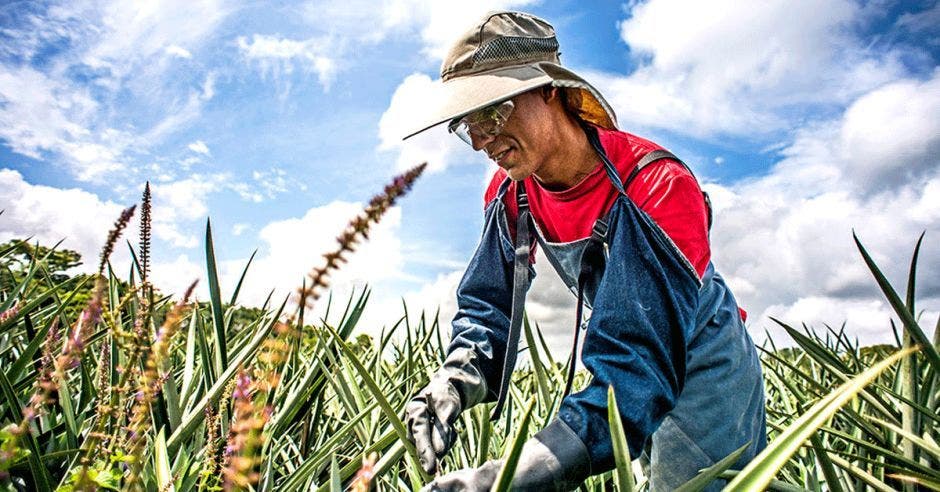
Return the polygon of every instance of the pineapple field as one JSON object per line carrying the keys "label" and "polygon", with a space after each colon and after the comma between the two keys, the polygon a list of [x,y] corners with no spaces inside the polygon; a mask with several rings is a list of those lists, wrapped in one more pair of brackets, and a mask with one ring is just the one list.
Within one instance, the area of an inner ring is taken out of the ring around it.
{"label": "pineapple field", "polygon": [[[270,298],[261,308],[239,306],[241,284],[219,286],[211,227],[206,227],[205,254],[209,299],[195,300],[192,286],[184,293],[161,293],[150,281],[150,190],[146,189],[139,207],[126,209],[105,239],[96,274],[65,275],[80,259],[72,252],[16,239],[0,246],[0,487],[4,490],[307,491],[418,490],[431,479],[420,466],[403,421],[403,407],[444,360],[449,323],[432,313],[404,312],[376,337],[361,335],[357,325],[371,295],[367,289],[341,300],[329,296],[329,279],[388,208],[406,193],[424,169],[420,166],[394,179],[348,226],[324,260],[287,299]],[[798,326],[794,320],[777,321],[793,341],[778,349],[771,340],[760,347],[767,399],[769,447],[743,470],[730,469],[735,453],[688,481],[683,490],[700,490],[716,479],[727,480],[727,490],[940,490],[940,383],[936,321],[920,318],[916,287],[919,240],[914,248],[906,286],[891,285],[857,239],[858,252],[897,316],[884,329],[895,334],[896,344],[860,347],[838,326]],[[560,405],[567,372],[566,362],[554,359],[537,324],[525,321],[523,335],[528,362],[514,374],[505,411],[498,421],[490,421],[491,404],[478,405],[460,416],[458,442],[441,467],[446,471],[475,466],[501,456],[507,461],[493,490],[508,490],[522,442],[550,421]],[[614,471],[588,479],[580,490],[645,490],[642,464],[630,458],[616,405],[608,405],[617,466]],[[127,275],[110,269],[109,255],[122,244],[124,228],[135,212],[141,224],[137,245],[130,244],[134,266]],[[312,319],[313,304],[326,308],[326,315]],[[589,374],[577,373],[574,386],[583,385]]]}

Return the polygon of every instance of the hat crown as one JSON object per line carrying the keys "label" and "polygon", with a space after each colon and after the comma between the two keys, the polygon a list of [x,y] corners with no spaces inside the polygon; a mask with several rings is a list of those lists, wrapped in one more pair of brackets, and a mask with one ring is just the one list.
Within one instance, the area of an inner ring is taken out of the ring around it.
{"label": "hat crown", "polygon": [[504,11],[489,13],[456,41],[445,58],[441,68],[441,78],[445,81],[452,78],[491,70],[540,62],[559,63],[559,48],[554,29],[549,23],[537,17],[521,12]]}

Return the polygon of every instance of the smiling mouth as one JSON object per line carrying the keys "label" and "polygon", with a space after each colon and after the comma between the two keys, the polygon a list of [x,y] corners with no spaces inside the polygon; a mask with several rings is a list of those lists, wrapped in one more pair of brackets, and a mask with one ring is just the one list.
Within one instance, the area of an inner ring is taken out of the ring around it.
{"label": "smiling mouth", "polygon": [[511,148],[507,148],[507,149],[498,153],[494,154],[490,156],[492,160],[496,162],[499,166],[503,163],[501,162],[505,157],[512,149]]}

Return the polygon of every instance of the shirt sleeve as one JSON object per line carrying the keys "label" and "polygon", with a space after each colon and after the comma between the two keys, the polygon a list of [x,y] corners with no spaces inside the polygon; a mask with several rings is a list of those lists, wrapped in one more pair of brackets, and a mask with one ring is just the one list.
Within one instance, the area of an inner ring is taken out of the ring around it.
{"label": "shirt sleeve", "polygon": [[499,222],[501,204],[493,200],[486,205],[483,235],[478,246],[457,288],[457,312],[452,323],[452,337],[448,352],[461,348],[468,348],[476,352],[479,368],[487,384],[486,400],[496,399],[500,383],[505,354],[512,300],[513,258],[511,246],[500,231]]}
{"label": "shirt sleeve", "polygon": [[652,164],[641,172],[627,190],[629,196],[668,236],[701,278],[710,262],[710,247],[708,233],[708,213],[703,193],[693,175],[681,164],[672,160],[665,159]]}

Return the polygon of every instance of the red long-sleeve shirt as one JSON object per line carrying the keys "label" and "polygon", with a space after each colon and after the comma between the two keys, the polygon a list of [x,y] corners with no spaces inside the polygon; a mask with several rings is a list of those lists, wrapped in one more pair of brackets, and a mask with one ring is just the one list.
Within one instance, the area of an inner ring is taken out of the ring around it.
{"label": "red long-sleeve shirt", "polygon": [[[680,163],[667,158],[654,162],[643,169],[626,189],[627,194],[641,210],[648,214],[671,239],[702,278],[710,259],[710,248],[708,236],[708,214],[701,189],[693,175]],[[532,215],[549,242],[568,242],[588,237],[595,221],[609,210],[618,193],[608,178],[599,158],[596,168],[586,177],[570,188],[562,191],[551,191],[543,188],[533,176],[525,180]],[[624,182],[644,154],[662,148],[652,142],[628,133],[598,128],[600,142]],[[517,213],[515,198],[516,183],[512,183],[504,198],[513,235]],[[485,195],[486,204],[494,199],[500,185],[506,178],[505,170],[499,169],[492,178]]]}

